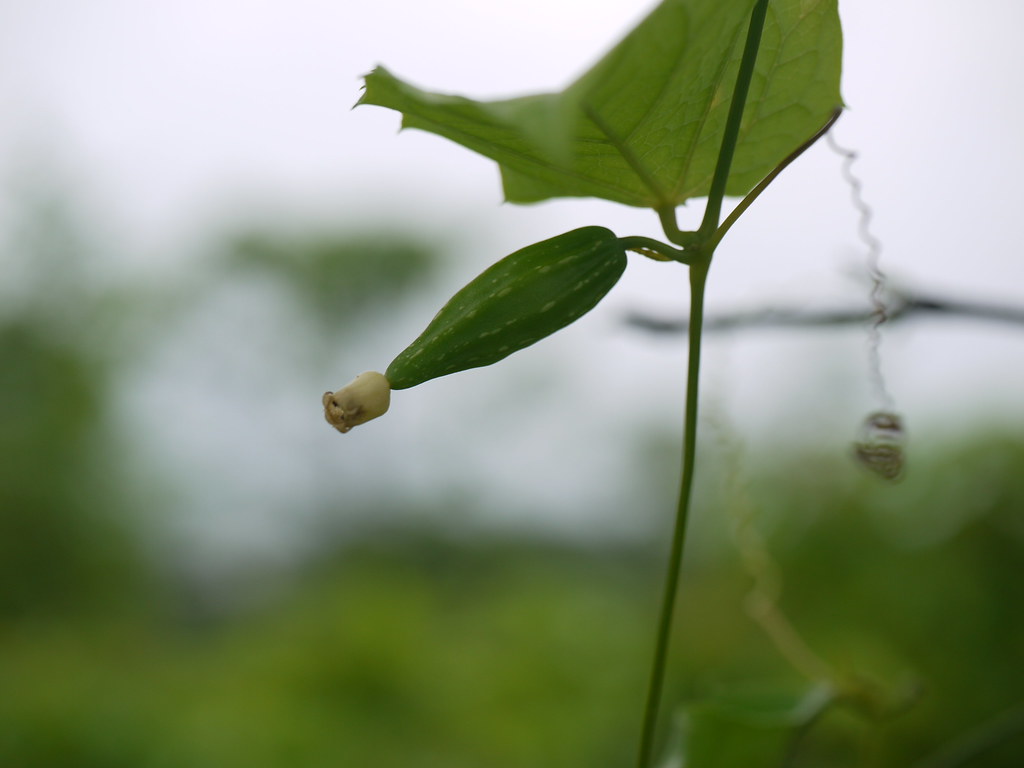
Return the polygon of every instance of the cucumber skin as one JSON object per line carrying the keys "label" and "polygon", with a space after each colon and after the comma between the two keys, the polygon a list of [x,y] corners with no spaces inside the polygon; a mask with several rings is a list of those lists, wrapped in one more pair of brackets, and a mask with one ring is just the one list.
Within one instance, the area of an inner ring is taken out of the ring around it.
{"label": "cucumber skin", "polygon": [[574,230],[519,250],[491,266],[454,295],[438,313],[419,337],[392,361],[385,374],[394,389],[410,388],[431,379],[471,368],[490,365],[570,324],[595,306],[620,278],[626,266],[626,253],[614,233],[603,227],[591,226]]}

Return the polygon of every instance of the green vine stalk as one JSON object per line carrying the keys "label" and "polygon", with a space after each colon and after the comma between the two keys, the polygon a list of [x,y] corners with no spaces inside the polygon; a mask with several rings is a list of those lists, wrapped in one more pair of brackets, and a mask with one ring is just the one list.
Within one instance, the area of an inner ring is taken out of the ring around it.
{"label": "green vine stalk", "polygon": [[[759,0],[753,9],[721,146],[702,223],[697,233],[697,242],[688,249],[695,252],[690,268],[690,318],[681,482],[655,642],[655,648],[645,706],[636,768],[648,768],[651,764],[672,631],[694,480],[699,391],[700,363],[706,282],[715,248],[720,238],[716,238],[725,191],[765,22],[768,0]],[[665,232],[670,240],[673,236],[676,232]]]}

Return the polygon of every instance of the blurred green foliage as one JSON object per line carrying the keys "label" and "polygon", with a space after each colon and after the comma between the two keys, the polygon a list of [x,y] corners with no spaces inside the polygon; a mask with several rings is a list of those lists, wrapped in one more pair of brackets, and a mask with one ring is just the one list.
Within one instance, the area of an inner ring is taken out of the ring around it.
{"label": "blurred green foliage", "polygon": [[[142,527],[128,446],[111,437],[111,405],[123,352],[109,349],[111,322],[133,326],[146,316],[153,291],[140,290],[136,302],[103,295],[73,294],[76,281],[64,281],[60,297],[5,306],[0,334],[0,766],[22,768],[244,768],[355,766],[437,768],[630,765],[637,735],[666,544],[558,540],[372,527],[357,536],[321,537],[317,551],[294,566],[255,575],[261,599],[213,600],[200,612],[204,591],[221,594],[221,584],[171,577]],[[905,484],[884,487],[808,456],[749,458],[749,486],[725,489],[701,502],[698,514],[727,541],[739,502],[751,503],[782,583],[779,608],[834,676],[828,684],[801,676],[744,610],[752,584],[735,546],[716,546],[719,556],[692,558],[684,578],[668,695],[677,739],[687,741],[693,768],[772,766],[1014,767],[1024,764],[1024,515],[1024,442],[979,436],[917,457]],[[304,241],[263,235],[242,237],[222,254],[223,280],[253,271],[291,286],[326,327],[375,300],[395,299],[430,271],[430,251],[410,246],[375,251],[360,240],[325,237]],[[152,493],[145,502],[173,516],[173,501]],[[690,549],[713,549],[698,525]],[[406,519],[389,506],[377,515],[382,520]],[[168,312],[185,312],[189,302],[170,302]]]}
{"label": "blurred green foliage", "polygon": [[146,571],[126,521],[119,494],[124,477],[113,460],[106,404],[112,384],[108,342],[100,342],[106,301],[95,294],[88,266],[93,251],[72,208],[57,197],[30,194],[23,216],[11,215],[3,222],[11,228],[0,252],[0,273],[8,276],[0,309],[0,628],[14,621],[56,616],[65,617],[119,609],[139,595]]}
{"label": "blurred green foliage", "polygon": [[421,243],[381,233],[341,236],[331,234],[288,236],[270,231],[251,231],[235,238],[228,245],[225,267],[234,278],[248,274],[260,274],[287,286],[302,298],[312,317],[336,335],[343,322],[352,319],[369,306],[384,304],[416,286],[436,263],[436,255]]}
{"label": "blurred green foliage", "polygon": [[[0,637],[0,764],[24,766],[407,766],[629,765],[650,641],[659,552],[621,546],[588,549],[530,539],[453,541],[428,532],[391,531],[323,553],[292,580],[287,590],[257,606],[202,623],[127,615],[105,621],[6,622]],[[862,698],[836,704],[805,731],[790,762],[750,762],[749,744],[790,752],[787,730],[768,731],[748,705],[708,722],[708,696],[759,685],[776,692],[807,688],[741,609],[748,585],[731,557],[688,574],[672,694],[695,703],[696,732],[723,735],[713,765],[876,766],[932,765],[1015,766],[1024,748],[1021,714],[1024,624],[1018,593],[1024,571],[1021,538],[1002,519],[1019,513],[1024,497],[990,509],[948,540],[919,549],[887,541],[871,524],[861,499],[796,496],[794,507],[812,503],[830,511],[797,535],[780,534],[775,542],[786,581],[784,609],[817,653],[838,667]],[[965,763],[923,760],[1003,718],[1003,732]]]}
{"label": "blurred green foliage", "polygon": [[107,605],[136,574],[126,539],[110,512],[114,489],[103,484],[117,481],[93,452],[100,440],[103,370],[98,361],[35,325],[15,322],[0,326],[0,518],[0,619],[51,611],[80,611],[84,606]]}

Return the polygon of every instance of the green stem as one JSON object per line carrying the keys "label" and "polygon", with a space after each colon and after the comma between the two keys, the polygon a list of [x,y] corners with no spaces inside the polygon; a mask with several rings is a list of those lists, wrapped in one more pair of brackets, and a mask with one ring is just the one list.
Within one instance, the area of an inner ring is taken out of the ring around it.
{"label": "green stem", "polygon": [[697,424],[700,360],[705,286],[716,242],[714,237],[719,225],[723,200],[745,105],[753,75],[767,11],[768,0],[757,0],[753,10],[715,169],[703,220],[697,233],[684,233],[679,231],[673,210],[657,209],[669,241],[687,248],[690,259],[690,301],[689,343],[681,483],[669,561],[666,574],[650,678],[645,706],[637,764],[638,768],[650,768],[667,662],[693,486]]}
{"label": "green stem", "polygon": [[713,177],[705,213],[699,230],[701,242],[706,243],[710,241],[719,224],[722,205],[732,161],[739,134],[744,109],[752,79],[768,6],[768,0],[758,0],[752,12],[748,33],[731,101],[717,163]]}
{"label": "green stem", "polygon": [[675,248],[655,239],[642,236],[627,236],[618,238],[619,243],[624,249],[642,252],[652,252],[659,255],[664,260],[676,261],[685,264],[692,264],[692,258],[682,250]]}
{"label": "green stem", "polygon": [[692,492],[695,463],[700,361],[705,286],[710,260],[706,259],[690,267],[690,293],[691,297],[689,331],[689,345],[683,443],[682,476],[669,561],[666,574],[656,639],[655,650],[647,696],[638,759],[638,768],[647,768],[651,763],[654,739],[664,680],[686,534]]}

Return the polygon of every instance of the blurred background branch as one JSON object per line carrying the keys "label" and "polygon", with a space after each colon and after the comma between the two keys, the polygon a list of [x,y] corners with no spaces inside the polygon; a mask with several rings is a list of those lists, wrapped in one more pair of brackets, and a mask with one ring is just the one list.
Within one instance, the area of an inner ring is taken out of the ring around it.
{"label": "blurred background branch", "polygon": [[[1024,306],[1012,306],[980,301],[966,301],[907,289],[891,290],[886,302],[885,323],[933,317],[946,317],[1024,325]],[[832,326],[868,324],[877,319],[874,310],[856,309],[813,310],[790,308],[761,308],[728,313],[712,314],[705,320],[705,328],[710,331],[727,331],[752,328],[814,328]],[[670,318],[656,317],[645,312],[633,311],[626,315],[625,321],[630,325],[648,332],[658,334],[680,334],[688,329],[688,321],[684,318]]]}

